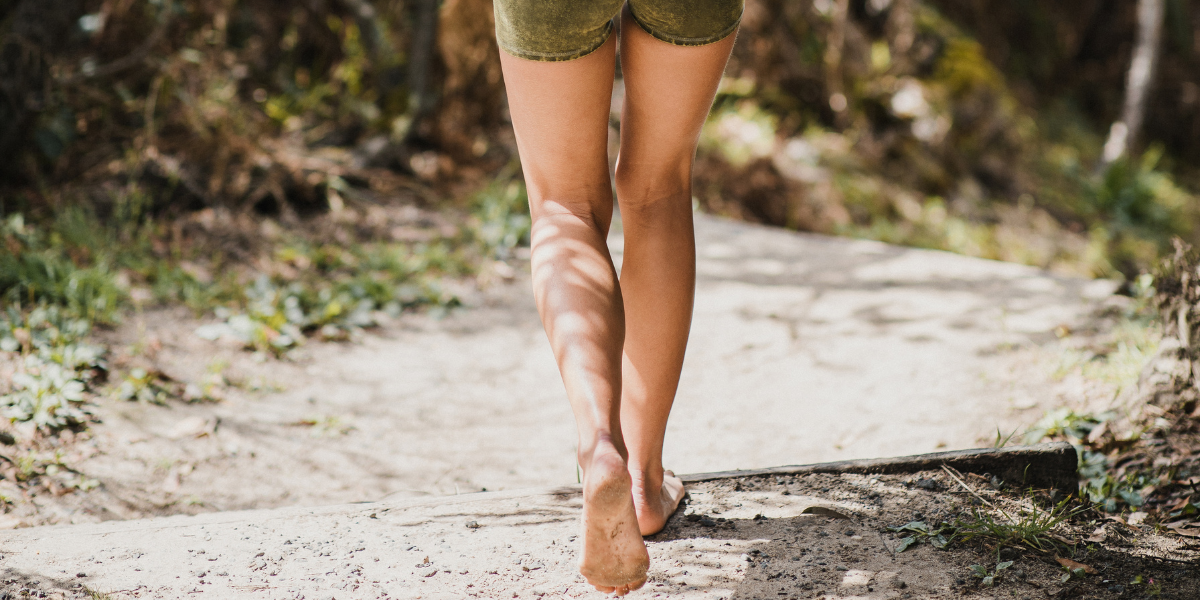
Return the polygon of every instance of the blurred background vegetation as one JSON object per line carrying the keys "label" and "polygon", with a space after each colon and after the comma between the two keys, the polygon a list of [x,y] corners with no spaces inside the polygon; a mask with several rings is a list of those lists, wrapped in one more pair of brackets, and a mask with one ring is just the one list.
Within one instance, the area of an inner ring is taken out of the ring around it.
{"label": "blurred background vegetation", "polygon": [[[68,348],[93,324],[112,323],[122,307],[181,302],[223,321],[203,335],[236,337],[259,353],[280,355],[311,337],[344,339],[382,312],[453,305],[458,300],[439,283],[447,277],[512,275],[506,263],[526,243],[529,224],[487,0],[60,0],[0,0],[0,295],[7,310],[0,341],[16,360],[63,364],[58,350],[35,360],[36,348]],[[1061,273],[1132,281],[1168,253],[1173,236],[1194,242],[1200,230],[1200,9],[1189,0],[1083,0],[1049,3],[1024,0],[748,0],[739,39],[699,147],[695,200],[707,212],[804,231],[860,237],[1030,264]],[[102,364],[90,354],[72,364],[82,382]],[[1135,54],[1152,48],[1150,68],[1138,71]]]}
{"label": "blurred background vegetation", "polygon": [[[62,268],[115,269],[136,282],[158,283],[167,274],[106,262],[94,244],[143,242],[150,255],[174,264],[203,238],[204,260],[243,262],[263,249],[255,228],[268,221],[289,226],[349,210],[342,220],[364,219],[368,207],[404,203],[437,210],[469,210],[499,177],[519,181],[495,43],[487,0],[317,0],[289,4],[268,0],[0,0],[0,212],[38,230],[68,229],[38,244],[9,223],[0,285],[11,301],[55,296],[53,280],[30,286],[29,252],[61,253]],[[1159,0],[1161,30],[1142,123],[1120,156],[1101,159],[1107,134],[1121,115],[1139,26],[1138,3],[1109,0],[1040,3],[1023,0],[749,0],[738,42],[699,153],[697,200],[707,211],[790,228],[869,238],[1026,263],[1070,274],[1131,278],[1167,251],[1170,237],[1195,238],[1200,170],[1200,10],[1188,0]]]}

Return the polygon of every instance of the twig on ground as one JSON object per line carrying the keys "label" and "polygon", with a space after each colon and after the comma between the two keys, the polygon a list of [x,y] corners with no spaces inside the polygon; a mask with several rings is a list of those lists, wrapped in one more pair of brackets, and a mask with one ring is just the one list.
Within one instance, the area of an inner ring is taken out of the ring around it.
{"label": "twig on ground", "polygon": [[990,508],[997,509],[991,502],[984,498],[979,494],[957,475],[956,475],[955,470],[947,465],[942,465],[942,469],[952,478],[957,482],[968,492],[977,498]]}

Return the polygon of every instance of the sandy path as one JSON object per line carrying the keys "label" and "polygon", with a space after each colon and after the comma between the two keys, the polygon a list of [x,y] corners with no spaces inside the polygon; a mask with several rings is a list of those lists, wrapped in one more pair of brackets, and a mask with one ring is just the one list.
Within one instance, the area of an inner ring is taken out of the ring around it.
{"label": "sandy path", "polygon": [[[106,598],[314,600],[409,599],[605,598],[590,588],[576,572],[579,486],[571,486],[311,508],[296,507],[21,530],[0,538],[0,587],[14,596],[82,600],[100,590]],[[652,563],[646,587],[631,598],[759,600],[768,598],[842,600],[950,600],[960,598],[1141,598],[1138,580],[1165,581],[1153,595],[1181,600],[1198,597],[1200,576],[1186,565],[1196,556],[1184,541],[1109,524],[1113,543],[1080,545],[1072,556],[1097,570],[1097,574],[1067,583],[1052,556],[1010,547],[999,552],[1013,566],[992,588],[981,587],[969,568],[973,563],[995,568],[996,549],[960,539],[943,552],[922,541],[902,553],[895,552],[904,536],[886,529],[920,519],[932,525],[969,517],[972,494],[959,493],[959,483],[940,470],[904,475],[804,474],[720,479],[692,484],[688,505],[647,541]],[[1095,524],[1059,525],[1055,534],[1076,540],[1088,535]],[[986,478],[971,474],[975,491],[998,503],[1014,503],[993,493]]]}
{"label": "sandy path", "polygon": [[[692,338],[666,448],[666,463],[679,472],[717,471],[972,447],[1038,415],[1038,405],[1051,405],[1049,375],[1013,368],[1015,354],[1001,349],[1049,341],[1057,324],[1076,322],[1112,290],[1109,283],[1054,277],[1028,267],[882,244],[787,232],[698,216],[699,284]],[[562,388],[529,293],[527,275],[518,272],[516,280],[469,298],[470,307],[439,320],[427,315],[407,316],[351,344],[309,344],[301,361],[255,364],[243,352],[204,341],[191,334],[197,323],[172,312],[144,315],[116,335],[162,344],[155,359],[168,372],[185,379],[198,378],[213,360],[222,359],[243,381],[264,379],[285,389],[270,393],[236,390],[220,405],[162,407],[110,401],[99,408],[104,423],[95,428],[98,454],[79,464],[84,472],[103,481],[112,499],[102,510],[63,507],[53,520],[76,522],[156,513],[325,504],[575,483],[574,428]],[[310,416],[328,423],[328,428],[288,425]],[[214,433],[194,438],[202,422],[217,425]],[[610,242],[619,259],[621,243],[618,231]]]}

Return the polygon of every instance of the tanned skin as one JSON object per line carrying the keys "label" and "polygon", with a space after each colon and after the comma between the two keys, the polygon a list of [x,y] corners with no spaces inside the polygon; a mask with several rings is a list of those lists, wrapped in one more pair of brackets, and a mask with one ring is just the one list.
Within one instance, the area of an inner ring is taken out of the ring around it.
{"label": "tanned skin", "polygon": [[[501,61],[532,213],[532,265],[535,299],[575,416],[579,438],[578,460],[583,472],[583,543],[580,571],[597,590],[623,595],[644,585],[649,559],[642,537],[660,531],[685,494],[681,481],[662,466],[663,438],[678,383],[691,321],[695,284],[695,255],[691,184],[696,145],[736,36],[703,46],[677,46],[654,38],[635,23],[626,8],[617,34],[591,54],[568,62],[532,62],[501,52]],[[624,258],[619,280],[606,244],[614,204],[607,155],[608,122],[618,42],[620,46],[625,93],[621,124],[621,144],[615,179],[624,232]]]}

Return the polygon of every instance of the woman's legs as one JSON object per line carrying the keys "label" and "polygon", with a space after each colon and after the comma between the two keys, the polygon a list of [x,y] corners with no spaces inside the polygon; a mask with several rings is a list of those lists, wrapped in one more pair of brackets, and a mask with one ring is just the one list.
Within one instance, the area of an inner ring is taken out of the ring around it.
{"label": "woman's legs", "polygon": [[640,529],[645,536],[660,530],[683,496],[682,482],[672,476],[663,477],[662,452],[666,425],[679,380],[691,320],[695,281],[695,246],[693,229],[691,182],[694,153],[700,129],[707,116],[735,39],[733,34],[716,43],[694,47],[672,45],[650,36],[635,22],[626,7],[621,27],[621,58],[625,89],[616,185],[624,232],[624,253],[620,282],[626,326],[620,407],[620,419],[629,462]]}
{"label": "woman's legs", "polygon": [[612,216],[612,197],[607,155],[608,118],[615,63],[615,39],[613,35],[600,49],[584,57],[566,62],[534,62],[500,54],[533,219],[532,246],[533,285],[538,308],[571,403],[579,432],[579,463],[584,471],[584,538],[580,572],[600,590],[624,593],[643,585],[649,560],[635,514],[620,421],[621,359],[625,330],[621,292],[605,241]]}
{"label": "woman's legs", "polygon": [[500,53],[533,219],[532,246],[533,284],[538,307],[567,391],[579,432],[579,462],[584,472],[584,538],[581,572],[598,589],[623,593],[643,585],[649,558],[640,536],[658,531],[677,506],[683,491],[678,478],[664,476],[661,462],[662,442],[682,363],[691,316],[695,274],[695,254],[691,215],[691,170],[695,145],[733,42],[733,36],[704,47],[679,47],[654,39],[633,22],[627,10],[623,17],[622,49],[626,91],[617,182],[626,238],[623,272],[619,284],[605,242],[611,218],[612,199],[606,155],[607,123],[615,60],[615,39],[610,38],[600,49],[579,59],[554,63],[527,61]]}

